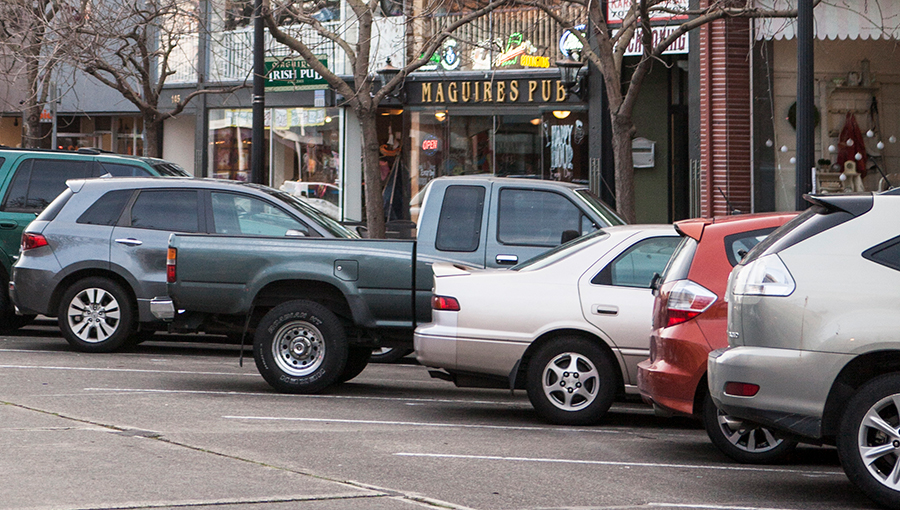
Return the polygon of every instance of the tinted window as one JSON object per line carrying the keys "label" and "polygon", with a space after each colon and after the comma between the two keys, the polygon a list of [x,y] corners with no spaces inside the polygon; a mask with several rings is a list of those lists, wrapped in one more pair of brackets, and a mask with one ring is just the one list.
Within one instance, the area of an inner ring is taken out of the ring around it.
{"label": "tinted window", "polygon": [[47,206],[66,188],[65,181],[69,179],[89,177],[91,162],[85,161],[52,159],[54,160],[28,159],[17,168],[4,203],[4,210],[14,212],[39,212]]}
{"label": "tinted window", "polygon": [[212,208],[215,227],[215,233],[229,235],[260,235],[265,236],[310,235],[310,230],[307,225],[296,219],[277,207],[263,200],[249,196],[231,193],[212,192]]}
{"label": "tinted window", "polygon": [[698,244],[696,240],[688,236],[683,236],[681,241],[674,253],[663,274],[665,282],[687,279],[694,255],[695,255]]}
{"label": "tinted window", "polygon": [[48,221],[55,219],[59,212],[69,200],[73,194],[71,190],[67,188],[46,208],[40,214],[37,218],[37,220]]}
{"label": "tinted window", "polygon": [[146,190],[141,192],[131,209],[131,227],[182,232],[199,232],[198,211],[198,199],[196,191],[166,190]]}
{"label": "tinted window", "polygon": [[446,190],[441,209],[437,232],[436,247],[440,251],[473,252],[478,249],[480,240],[484,203],[485,188],[478,186],[449,186]]}
{"label": "tinted window", "polygon": [[133,194],[133,190],[115,190],[106,193],[102,196],[93,204],[78,218],[77,223],[83,224],[102,225],[106,225],[111,226],[116,224],[126,204]]}
{"label": "tinted window", "polygon": [[793,245],[854,218],[852,214],[842,211],[830,211],[819,205],[814,205],[792,219],[776,230],[753,248],[750,252],[741,262],[748,264],[765,253],[777,253]]}
{"label": "tinted window", "polygon": [[99,163],[100,171],[100,175],[110,174],[115,177],[138,177],[149,176],[151,175],[149,171],[143,168],[137,166],[122,164],[103,162]]}
{"label": "tinted window", "polygon": [[756,230],[734,234],[724,237],[726,255],[732,267],[736,265],[758,244],[768,236],[776,227]]}
{"label": "tinted window", "polygon": [[191,177],[191,174],[176,164],[169,162],[159,162],[152,165],[154,169],[160,176],[173,177]]}
{"label": "tinted window", "polygon": [[881,264],[895,270],[900,271],[900,237],[896,237],[878,245],[863,252],[863,257],[874,262]]}
{"label": "tinted window", "polygon": [[620,255],[592,279],[593,284],[644,288],[648,288],[655,273],[662,273],[669,261],[676,247],[682,240],[678,237],[660,237],[642,240]]}
{"label": "tinted window", "polygon": [[498,241],[505,244],[540,246],[552,247],[560,244],[563,231],[574,230],[582,234],[582,213],[572,202],[562,195],[552,192],[518,189],[503,189],[500,193],[498,215]]}

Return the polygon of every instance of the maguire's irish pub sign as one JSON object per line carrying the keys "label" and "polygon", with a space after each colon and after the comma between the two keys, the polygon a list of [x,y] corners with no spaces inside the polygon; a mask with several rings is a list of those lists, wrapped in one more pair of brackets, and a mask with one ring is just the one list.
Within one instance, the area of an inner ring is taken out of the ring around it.
{"label": "maguire's irish pub sign", "polygon": [[424,105],[435,104],[487,104],[520,103],[561,103],[566,101],[568,96],[565,88],[558,79],[532,79],[480,80],[451,80],[428,82],[407,82],[405,86],[408,90],[408,103]]}

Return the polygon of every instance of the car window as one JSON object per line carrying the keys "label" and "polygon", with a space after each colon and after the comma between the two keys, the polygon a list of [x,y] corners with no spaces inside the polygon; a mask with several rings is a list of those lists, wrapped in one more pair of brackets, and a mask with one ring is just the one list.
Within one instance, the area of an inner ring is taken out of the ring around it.
{"label": "car window", "polygon": [[863,252],[863,257],[867,259],[895,270],[900,271],[900,237],[896,237],[871,248]]}
{"label": "car window", "polygon": [[648,288],[655,273],[663,273],[675,249],[682,239],[678,237],[655,237],[640,241],[621,254],[596,275],[592,280],[591,284],[620,286],[642,288]]}
{"label": "car window", "polygon": [[104,225],[111,226],[115,225],[118,221],[124,208],[133,194],[133,190],[129,189],[125,190],[115,190],[106,193],[96,201],[77,219],[77,223],[81,224]]}
{"label": "car window", "polygon": [[480,186],[469,186],[455,185],[447,187],[441,209],[436,237],[436,248],[441,251],[462,252],[474,252],[479,248],[484,205],[485,188]]}
{"label": "car window", "polygon": [[149,171],[141,167],[130,165],[105,162],[99,162],[99,168],[98,177],[107,174],[107,173],[115,177],[142,177],[152,175]]}
{"label": "car window", "polygon": [[66,159],[32,159],[25,160],[17,169],[4,202],[3,210],[13,212],[39,212],[52,202],[66,187],[66,180],[90,177],[92,162]]}
{"label": "car window", "polygon": [[687,279],[698,244],[696,240],[684,234],[681,240],[663,273],[663,277],[662,281],[665,282]]}
{"label": "car window", "polygon": [[545,191],[507,188],[500,190],[498,210],[498,241],[504,244],[553,247],[561,244],[563,231],[573,230],[583,234],[582,213],[570,200],[558,193]]}
{"label": "car window", "polygon": [[605,226],[624,225],[625,221],[620,217],[606,204],[599,198],[587,189],[580,189],[575,191],[576,195],[581,199],[609,224]]}
{"label": "car window", "polygon": [[160,161],[152,164],[153,167],[160,176],[171,177],[191,177],[191,174],[189,173],[181,167],[173,163],[164,161]]}
{"label": "car window", "polygon": [[190,190],[143,190],[135,201],[131,209],[131,227],[180,232],[199,232],[198,195],[196,191]]}
{"label": "car window", "polygon": [[297,235],[310,236],[311,232],[308,226],[272,204],[254,197],[232,193],[213,192],[211,195],[214,226],[216,234],[236,235],[284,236],[289,235]]}
{"label": "car window", "polygon": [[760,229],[747,232],[743,232],[726,236],[724,239],[726,255],[732,267],[737,265],[747,253],[770,234],[777,227]]}
{"label": "car window", "polygon": [[610,236],[608,233],[601,229],[587,235],[582,236],[540,254],[517,265],[509,269],[512,271],[528,271],[537,270],[555,263],[575,253],[592,246],[597,242],[601,242]]}

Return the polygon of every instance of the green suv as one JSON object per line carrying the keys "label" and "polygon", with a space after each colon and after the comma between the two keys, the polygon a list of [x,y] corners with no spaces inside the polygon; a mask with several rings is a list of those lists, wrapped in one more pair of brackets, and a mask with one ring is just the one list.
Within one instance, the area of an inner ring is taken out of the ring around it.
{"label": "green suv", "polygon": [[30,222],[66,188],[65,182],[70,179],[80,179],[108,175],[116,177],[133,176],[191,177],[189,173],[177,165],[160,159],[120,155],[93,149],[81,149],[76,152],[32,149],[24,149],[0,147],[0,225],[0,283],[5,291],[0,291],[0,331],[10,331],[27,324],[32,317],[17,315],[5,290],[8,286],[11,267],[18,257],[22,231]]}

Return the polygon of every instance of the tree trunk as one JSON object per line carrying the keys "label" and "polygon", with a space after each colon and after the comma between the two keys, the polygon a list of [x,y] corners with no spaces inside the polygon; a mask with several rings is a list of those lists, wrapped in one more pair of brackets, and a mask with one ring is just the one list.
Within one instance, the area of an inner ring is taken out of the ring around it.
{"label": "tree trunk", "polygon": [[361,109],[357,113],[362,129],[362,154],[364,174],[367,230],[369,238],[385,238],[385,217],[383,203],[383,186],[379,163],[379,152],[377,124],[377,108]]}
{"label": "tree trunk", "polygon": [[628,224],[636,222],[632,139],[636,130],[630,115],[620,115],[612,114],[612,137],[615,167],[616,210]]}
{"label": "tree trunk", "polygon": [[143,156],[157,158],[161,157],[159,144],[162,125],[160,121],[149,119],[146,115],[144,118],[145,134],[143,149]]}

